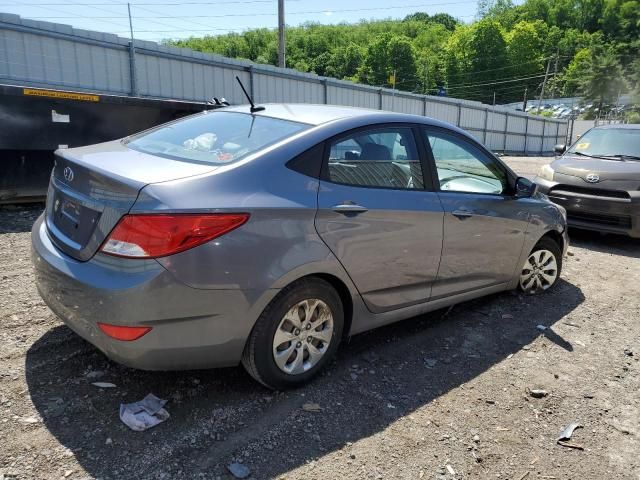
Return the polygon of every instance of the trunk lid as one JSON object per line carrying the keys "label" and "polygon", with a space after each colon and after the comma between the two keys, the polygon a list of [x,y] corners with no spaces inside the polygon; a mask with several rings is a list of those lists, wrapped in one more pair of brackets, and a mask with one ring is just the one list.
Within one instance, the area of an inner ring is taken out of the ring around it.
{"label": "trunk lid", "polygon": [[90,146],[56,151],[55,160],[47,195],[46,218],[47,229],[53,243],[69,256],[84,261],[91,258],[123,215],[129,211],[135,202],[140,191],[145,185],[202,174],[215,170],[215,166],[184,162],[155,156],[127,148],[119,140]]}

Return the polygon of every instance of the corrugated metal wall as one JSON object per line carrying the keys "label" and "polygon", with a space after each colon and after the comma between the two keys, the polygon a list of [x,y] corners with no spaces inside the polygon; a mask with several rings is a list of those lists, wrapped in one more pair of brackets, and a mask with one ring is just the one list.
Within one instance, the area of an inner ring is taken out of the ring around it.
{"label": "corrugated metal wall", "polygon": [[467,130],[492,150],[533,154],[550,152],[556,143],[564,143],[567,130],[567,121],[536,117],[498,106],[494,107],[471,101],[419,95],[362,85],[274,67],[178,48],[169,47],[146,41],[135,41],[133,48],[128,40],[115,35],[78,29],[65,25],[27,20],[15,15],[0,13],[0,83],[42,87],[50,87],[115,94],[128,94],[153,97],[201,101],[223,96],[233,104],[247,103],[235,80],[236,74],[250,90],[257,102],[289,102],[346,105],[424,115],[448,122]]}

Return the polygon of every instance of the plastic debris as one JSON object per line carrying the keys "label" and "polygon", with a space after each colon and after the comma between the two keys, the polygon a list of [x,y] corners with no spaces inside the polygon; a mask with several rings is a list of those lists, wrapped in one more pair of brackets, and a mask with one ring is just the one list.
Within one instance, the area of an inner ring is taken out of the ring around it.
{"label": "plastic debris", "polygon": [[544,325],[540,324],[535,327],[540,331],[545,331],[549,328]]}
{"label": "plastic debris", "polygon": [[626,348],[624,350],[624,354],[627,356],[632,357],[634,355],[632,351],[630,349]]}
{"label": "plastic debris", "polygon": [[583,427],[578,422],[573,422],[566,426],[564,430],[560,434],[557,440],[558,444],[564,447],[571,448],[579,450],[584,450],[584,447],[580,445],[569,443],[568,442],[571,438],[575,429]]}
{"label": "plastic debris", "polygon": [[251,474],[250,469],[246,466],[242,464],[238,463],[232,463],[227,467],[231,474],[236,478],[242,479],[246,478]]}
{"label": "plastic debris", "polygon": [[306,403],[302,405],[302,409],[305,411],[312,412],[320,412],[322,409],[319,404],[315,403]]}
{"label": "plastic debris", "polygon": [[573,433],[577,428],[583,428],[581,427],[583,426],[576,422],[567,425],[558,438],[558,440],[563,441],[565,441],[570,440]]}
{"label": "plastic debris", "polygon": [[452,466],[449,464],[447,464],[446,467],[448,471],[451,475],[456,475],[456,473]]}
{"label": "plastic debris", "polygon": [[168,412],[163,408],[167,401],[159,398],[150,393],[141,401],[128,404],[120,404],[120,417],[121,421],[134,431],[143,431],[155,426],[167,420],[170,416]]}
{"label": "plastic debris", "polygon": [[35,424],[40,423],[40,419],[36,417],[19,417],[18,420],[20,423],[27,424]]}
{"label": "plastic debris", "polygon": [[101,388],[115,388],[116,386],[115,384],[107,382],[93,382],[92,385]]}

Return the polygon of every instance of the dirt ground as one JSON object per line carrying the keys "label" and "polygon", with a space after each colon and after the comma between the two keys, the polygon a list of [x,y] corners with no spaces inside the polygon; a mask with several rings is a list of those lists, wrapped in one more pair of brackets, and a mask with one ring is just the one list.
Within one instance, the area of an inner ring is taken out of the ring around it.
{"label": "dirt ground", "polygon": [[[0,208],[0,479],[222,479],[233,478],[227,467],[235,461],[249,468],[249,478],[326,479],[595,479],[640,479],[640,242],[620,237],[574,232],[561,283],[551,293],[533,297],[507,292],[456,306],[450,312],[439,311],[353,337],[342,345],[336,359],[322,376],[303,389],[279,394],[262,388],[239,367],[221,370],[162,373],[136,371],[115,364],[64,326],[41,301],[35,289],[30,262],[29,229],[43,206]],[[168,400],[169,421],[143,433],[133,432],[119,421],[119,404],[139,400],[151,392]],[[563,428],[574,421],[580,424],[569,443],[582,449],[561,446],[556,441]],[[517,170],[534,174],[542,160],[508,159]],[[91,385],[97,381],[116,384],[108,390]],[[531,389],[549,392],[544,398],[533,398]]]}

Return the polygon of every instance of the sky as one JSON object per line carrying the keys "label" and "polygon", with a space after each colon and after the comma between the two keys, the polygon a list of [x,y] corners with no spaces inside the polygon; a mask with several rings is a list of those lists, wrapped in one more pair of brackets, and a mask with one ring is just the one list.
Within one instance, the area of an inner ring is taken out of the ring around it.
{"label": "sky", "polygon": [[[138,39],[157,41],[169,38],[177,39],[210,34],[222,34],[233,31],[238,32],[253,28],[277,28],[277,0],[132,0],[131,7],[134,35]],[[285,0],[285,16],[287,25],[293,26],[308,22],[327,24],[346,22],[353,23],[363,19],[403,18],[408,14],[420,11],[432,14],[442,12],[447,13],[466,23],[474,19],[478,0]],[[0,0],[0,12],[17,14],[25,18],[62,23],[85,29],[112,33],[129,37],[129,26],[126,1],[108,0],[32,0],[17,1]]]}

